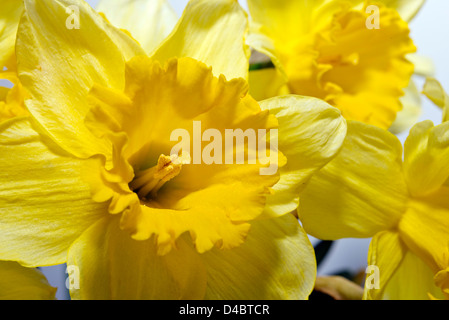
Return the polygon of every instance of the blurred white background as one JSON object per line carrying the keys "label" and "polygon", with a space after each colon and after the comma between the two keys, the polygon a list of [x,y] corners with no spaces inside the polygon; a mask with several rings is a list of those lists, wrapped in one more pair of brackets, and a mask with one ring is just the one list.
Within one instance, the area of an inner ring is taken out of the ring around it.
{"label": "blurred white background", "polygon": [[[449,90],[449,1],[445,0],[427,0],[427,2],[421,11],[410,25],[412,37],[418,49],[418,53],[433,59],[436,69],[436,78],[442,83],[445,88]],[[331,274],[345,270],[355,272],[366,269],[366,258],[370,239],[343,239],[335,242],[329,254],[323,262],[318,271],[320,275]],[[65,273],[65,266],[43,267],[43,271],[47,276],[52,285],[59,288],[57,295],[57,299],[69,299],[68,295],[65,289],[65,283],[67,275]],[[441,111],[431,103],[423,96],[423,112],[421,120],[430,119],[436,124],[441,122]],[[180,16],[188,0],[171,0],[172,5]],[[88,0],[87,2],[94,7],[98,4],[98,0]],[[423,83],[423,79],[416,79],[421,90]],[[403,142],[406,137],[407,133],[398,136]],[[247,8],[245,1],[240,1],[243,7]],[[313,244],[317,243],[316,239],[311,239]]]}

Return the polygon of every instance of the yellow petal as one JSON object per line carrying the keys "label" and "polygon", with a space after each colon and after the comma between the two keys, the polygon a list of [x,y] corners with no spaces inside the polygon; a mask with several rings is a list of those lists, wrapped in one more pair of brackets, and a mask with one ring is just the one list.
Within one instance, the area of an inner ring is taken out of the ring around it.
{"label": "yellow petal", "polygon": [[417,54],[410,54],[406,56],[408,60],[413,63],[413,64],[415,68],[414,74],[426,77],[431,77],[435,75],[436,71],[435,69],[435,65],[432,59],[428,57]]}
{"label": "yellow petal", "polygon": [[[440,289],[434,284],[434,274],[430,268],[417,256],[408,250],[405,254],[403,260],[387,284],[385,284],[383,300],[430,300],[431,297],[440,299],[444,299],[444,296]],[[389,257],[393,259],[394,253],[392,253]]]}
{"label": "yellow petal", "polygon": [[407,252],[407,248],[401,240],[399,235],[397,232],[389,231],[382,231],[375,235],[371,241],[368,256],[368,264],[369,268],[364,289],[364,299],[371,300],[380,300],[384,298],[385,291],[388,286],[391,279],[395,274],[402,262]]}
{"label": "yellow petal", "polygon": [[2,3],[2,8],[0,12],[0,71],[2,71],[5,66],[9,69],[15,69],[15,46],[17,31],[19,23],[20,18],[23,11],[23,2],[19,0],[3,0]]}
{"label": "yellow petal", "polygon": [[28,266],[42,266],[60,264],[65,262],[67,258],[67,250],[70,245],[89,225],[95,221],[107,211],[104,205],[93,202],[91,198],[90,186],[80,178],[81,161],[69,157],[53,143],[41,137],[31,128],[27,118],[17,118],[6,122],[0,126],[0,214],[2,218],[0,226],[1,230],[0,235],[0,258],[4,260],[14,260]]}
{"label": "yellow petal", "polygon": [[[278,85],[278,81],[282,84],[286,84],[287,76],[280,60],[279,61],[280,53],[277,48],[274,41],[266,31],[264,26],[254,21],[250,21],[250,30],[248,35],[246,39],[246,43],[253,49],[258,52],[267,56],[276,67],[277,75],[278,79],[274,85]],[[265,93],[267,99],[268,98],[275,96],[277,92],[273,92],[270,96]],[[270,89],[267,85],[268,90],[273,90],[273,88]],[[263,98],[258,98],[259,101]]]}
{"label": "yellow petal", "polygon": [[313,248],[307,236],[293,215],[287,214],[282,217],[254,222],[246,242],[241,247],[231,250],[222,251],[216,250],[209,251],[202,256],[208,272],[208,283],[206,299],[244,300],[297,299],[307,299],[313,289],[316,273],[316,265]]}
{"label": "yellow petal", "polygon": [[449,121],[449,96],[441,85],[436,79],[432,78],[427,78],[423,91],[424,94],[438,106],[443,109],[443,122]]}
{"label": "yellow petal", "polygon": [[130,238],[129,234],[119,228],[119,219],[110,217],[100,220],[81,235],[69,250],[67,266],[73,266],[79,276],[78,283],[70,289],[72,299],[93,300],[107,299],[118,300],[168,300],[181,299],[190,300],[203,298],[206,288],[206,271],[199,254],[181,238],[177,242],[177,248],[171,251],[168,255],[162,256],[157,255],[157,247],[152,239],[145,241],[137,241]]}
{"label": "yellow petal", "polygon": [[431,121],[425,121],[415,125],[411,130],[404,146],[404,171],[407,183],[411,194],[415,196],[420,196],[429,194],[437,190],[449,177],[449,163],[447,160],[449,156],[449,121],[435,127]]}
{"label": "yellow petal", "polygon": [[249,72],[250,94],[254,98],[258,101],[264,100],[273,97],[281,95],[284,91],[287,95],[289,92],[285,85],[285,81],[278,71],[274,68],[265,68],[267,69],[253,70]]}
{"label": "yellow petal", "polygon": [[179,22],[171,34],[154,53],[153,58],[162,62],[174,57],[190,57],[200,61],[211,67],[215,76],[222,74],[229,80],[240,77],[246,79],[248,74],[250,50],[245,44],[245,38],[248,27],[247,15],[240,6],[238,2],[233,0],[218,0],[214,1],[202,0],[194,0],[189,2]]}
{"label": "yellow petal", "polygon": [[[449,299],[449,267],[442,270],[437,273],[434,278],[435,282],[436,285],[441,289],[443,294],[442,294],[440,299]],[[431,296],[432,300],[434,298],[439,298],[435,294]],[[448,259],[448,263],[447,265],[449,266],[449,259]],[[440,291],[437,292],[441,293]],[[449,258],[449,254],[448,256],[448,258]],[[449,249],[448,252],[449,253]]]}
{"label": "yellow petal", "polygon": [[38,269],[27,268],[23,267],[16,262],[0,261],[0,300],[54,300],[55,298],[56,288],[51,287],[43,274]]}
{"label": "yellow petal", "polygon": [[413,125],[417,123],[422,113],[421,104],[421,97],[416,85],[413,80],[411,80],[408,87],[404,91],[405,95],[400,99],[403,107],[403,109],[397,113],[396,119],[388,130],[394,134],[398,134],[405,131],[410,129]]}
{"label": "yellow petal", "polygon": [[300,198],[299,215],[305,229],[310,234],[318,238],[327,240],[349,237],[362,238],[374,236],[377,232],[394,227],[405,210],[407,198],[407,189],[402,173],[402,147],[400,141],[391,133],[376,127],[353,121],[348,121],[348,133],[341,152],[328,164],[313,176]]}
{"label": "yellow petal", "polygon": [[317,277],[314,290],[328,295],[336,300],[362,300],[363,294],[363,288],[358,284],[352,281],[341,276],[321,276]]}
{"label": "yellow petal", "polygon": [[399,229],[402,238],[407,245],[415,254],[425,261],[435,274],[439,271],[448,268],[449,230],[449,187],[444,186],[437,191],[429,195],[414,199],[409,203],[409,207],[400,222]]}
{"label": "yellow petal", "polygon": [[[123,39],[123,37],[113,32],[113,28],[85,2],[80,0],[62,0],[58,1],[42,0],[25,0],[25,12],[18,31],[17,56],[20,63],[18,72],[21,82],[31,95],[31,99],[27,101],[27,107],[51,137],[66,150],[80,157],[86,157],[99,152],[107,153],[110,147],[97,139],[84,125],[84,119],[89,107],[85,97],[94,82],[116,88],[124,88],[124,54],[130,55],[130,49],[123,53],[120,49],[124,42],[116,43],[110,38]],[[79,29],[76,28],[76,11],[79,10]]]}
{"label": "yellow petal", "polygon": [[3,103],[3,105],[5,101],[7,96],[8,96],[8,92],[10,91],[10,88],[4,87],[0,87],[0,103]]}
{"label": "yellow petal", "polygon": [[[375,236],[371,243],[368,255],[368,265],[373,268],[367,276],[368,283],[365,287],[364,299],[381,300],[429,300],[429,294],[435,297],[442,297],[442,292],[434,283],[434,274],[430,268],[417,256],[409,250],[398,232],[388,231],[383,231]],[[378,287],[376,287],[374,282],[376,277],[373,274],[378,271]]]}
{"label": "yellow petal", "polygon": [[134,38],[138,41],[144,49],[146,53],[151,53],[169,34],[173,29],[178,19],[175,12],[167,0],[139,0],[135,1],[125,0],[101,0],[97,7],[97,11],[103,12],[111,23],[117,27],[125,29],[131,33]]}
{"label": "yellow petal", "polygon": [[128,31],[114,27],[101,12],[100,15],[106,22],[104,25],[104,28],[109,37],[110,37],[121,53],[125,61],[129,61],[132,58],[136,56],[145,55],[145,51],[137,41],[132,37]]}
{"label": "yellow petal", "polygon": [[268,110],[275,115],[279,122],[278,142],[280,151],[287,157],[287,165],[280,167],[280,181],[272,188],[273,192],[268,198],[264,214],[270,216],[278,216],[295,210],[298,206],[300,193],[312,175],[330,161],[340,150],[346,135],[346,123],[338,109],[334,108],[323,101],[315,98],[296,96],[291,95],[271,99],[260,102],[261,110]]}

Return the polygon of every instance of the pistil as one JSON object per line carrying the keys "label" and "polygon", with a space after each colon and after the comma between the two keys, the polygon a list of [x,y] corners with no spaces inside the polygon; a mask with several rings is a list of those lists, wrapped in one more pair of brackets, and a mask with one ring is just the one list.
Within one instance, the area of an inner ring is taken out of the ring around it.
{"label": "pistil", "polygon": [[133,181],[129,185],[132,190],[138,194],[139,198],[143,199],[154,198],[157,196],[157,192],[169,181],[178,176],[181,171],[183,164],[189,163],[190,156],[184,154],[180,157],[176,155],[167,156],[162,154],[159,158],[157,165],[137,173]]}

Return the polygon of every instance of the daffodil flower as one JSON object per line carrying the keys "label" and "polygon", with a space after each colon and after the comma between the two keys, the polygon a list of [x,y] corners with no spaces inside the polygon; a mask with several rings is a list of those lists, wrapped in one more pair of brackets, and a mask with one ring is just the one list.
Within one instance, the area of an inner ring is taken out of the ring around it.
{"label": "daffodil flower", "polygon": [[[345,1],[341,0],[317,1],[293,0],[248,0],[249,10],[253,21],[252,30],[247,42],[256,50],[270,57],[276,68],[251,71],[249,81],[252,95],[257,99],[288,93],[318,97],[339,108],[346,119],[355,120],[374,125],[386,129],[390,128],[403,107],[400,100],[414,72],[414,65],[406,58],[409,54],[414,53],[416,49],[409,35],[408,21],[412,18],[423,4],[424,0],[410,1],[377,1],[375,8],[362,0]],[[412,119],[416,118],[417,110],[413,109],[405,115]],[[408,120],[406,124],[398,123],[396,130],[401,129],[408,124]],[[416,90],[411,86],[410,91],[416,98]]]}
{"label": "daffodil flower", "polygon": [[365,289],[365,299],[427,299],[431,296],[441,298],[448,294],[449,204],[449,122],[436,126],[430,121],[421,122],[413,127],[403,149],[399,140],[392,134],[379,128],[354,121],[348,121],[348,131],[347,138],[339,155],[314,176],[301,196],[299,215],[306,231],[317,238],[331,240],[343,238],[368,238],[373,237],[368,254],[368,264],[378,269],[379,282],[377,289],[372,282]]}
{"label": "daffodil flower", "polygon": [[11,261],[0,261],[0,300],[54,300],[57,289],[50,286],[50,285],[44,275],[38,270],[34,268],[26,268],[20,265],[19,263]]}
{"label": "daffodil flower", "polygon": [[[311,293],[316,275],[314,252],[306,234],[290,212],[298,206],[299,193],[313,174],[331,160],[340,149],[346,133],[346,122],[337,109],[317,99],[290,95],[257,103],[248,93],[248,49],[244,42],[247,29],[247,15],[234,0],[192,0],[172,32],[150,56],[126,32],[116,29],[81,0],[24,0],[25,10],[19,28],[17,42],[18,73],[22,83],[31,96],[26,105],[32,116],[13,119],[0,125],[0,196],[1,233],[0,259],[17,261],[28,267],[66,263],[79,270],[79,288],[71,288],[72,299],[304,299]],[[177,129],[184,129],[193,134],[191,125],[200,121],[204,129],[214,129],[220,132],[230,129],[279,130],[267,139],[268,146],[278,140],[278,173],[271,175],[261,175],[259,170],[267,164],[189,164],[183,154],[171,155],[171,133]],[[81,16],[79,29],[65,29],[67,7],[76,5]]]}

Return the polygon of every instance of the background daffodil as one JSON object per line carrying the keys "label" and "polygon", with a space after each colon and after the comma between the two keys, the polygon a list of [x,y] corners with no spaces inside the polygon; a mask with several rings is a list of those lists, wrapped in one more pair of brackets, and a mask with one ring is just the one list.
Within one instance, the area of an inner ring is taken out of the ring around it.
{"label": "background daffodil", "polygon": [[[9,246],[0,246],[0,258],[14,260],[26,266],[44,266],[65,263],[80,269],[79,289],[71,288],[71,297],[78,299],[306,299],[312,290],[316,273],[313,249],[304,231],[290,212],[298,206],[298,194],[313,174],[331,160],[340,149],[346,132],[346,123],[338,110],[317,99],[293,96],[272,99],[258,103],[248,93],[248,49],[244,44],[248,18],[236,1],[191,1],[170,36],[149,56],[128,34],[113,27],[82,0],[24,0],[25,12],[19,27],[17,43],[18,75],[30,97],[25,104],[32,116],[16,118],[5,122],[0,126],[1,182],[0,186],[1,241]],[[204,126],[221,130],[228,128],[278,129],[280,173],[272,176],[260,176],[259,165],[176,165],[170,158],[169,134],[172,129],[190,127],[194,120],[201,120]],[[63,28],[67,18],[66,7],[77,5],[83,18],[80,29]],[[168,170],[169,179],[156,178],[163,170]]]}
{"label": "background daffodil", "polygon": [[[251,71],[250,76],[251,93],[258,99],[289,92],[321,98],[340,109],[345,118],[359,121],[387,129],[391,127],[403,105],[412,109],[403,114],[404,119],[394,126],[394,130],[401,130],[410,125],[409,120],[416,120],[418,111],[416,107],[418,94],[410,81],[415,66],[407,58],[416,49],[409,35],[408,21],[413,17],[425,1],[379,1],[373,2],[379,9],[380,28],[368,28],[367,24],[373,12],[369,10],[369,2],[360,0],[348,1],[335,0],[321,1],[285,0],[281,1],[263,0],[249,0],[248,4],[253,23],[248,42],[254,49],[270,57],[277,69],[266,69]],[[401,102],[405,89],[411,95]]]}
{"label": "background daffodil", "polygon": [[302,194],[300,206],[298,210],[300,218],[306,231],[317,238],[332,240],[344,238],[368,238],[373,237],[368,255],[368,264],[379,268],[380,281],[378,289],[365,288],[365,299],[427,299],[431,296],[441,298],[443,293],[447,294],[447,256],[449,241],[449,205],[448,180],[449,176],[448,155],[449,122],[436,126],[430,121],[421,122],[413,127],[404,147],[404,161],[401,143],[395,136],[381,129],[351,120],[348,124],[348,134],[340,154],[314,176]]}

